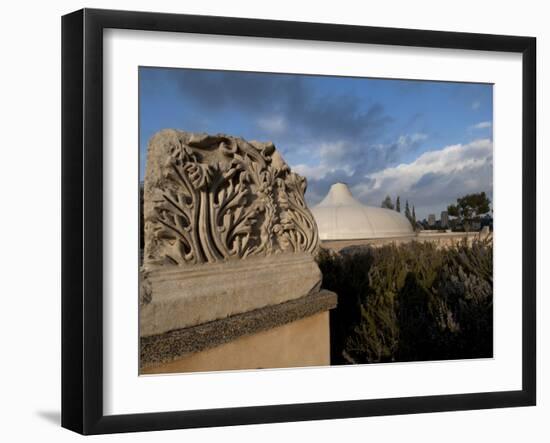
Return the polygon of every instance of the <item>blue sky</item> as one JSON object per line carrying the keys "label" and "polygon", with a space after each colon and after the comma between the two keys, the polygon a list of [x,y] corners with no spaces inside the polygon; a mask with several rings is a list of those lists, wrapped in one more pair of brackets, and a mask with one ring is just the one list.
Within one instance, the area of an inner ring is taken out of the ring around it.
{"label": "blue sky", "polygon": [[485,191],[492,199],[492,150],[493,98],[492,85],[482,84],[257,73],[140,67],[139,81],[140,117],[140,180],[144,174],[147,143],[154,133],[167,127],[194,132],[223,133],[238,136],[251,140],[272,141],[290,166],[308,179],[307,201],[310,206],[320,202],[333,182],[342,181],[348,183],[354,195],[366,204],[378,206],[387,193],[394,199],[397,195],[415,205],[417,216],[422,219],[432,212],[438,214],[464,193]]}

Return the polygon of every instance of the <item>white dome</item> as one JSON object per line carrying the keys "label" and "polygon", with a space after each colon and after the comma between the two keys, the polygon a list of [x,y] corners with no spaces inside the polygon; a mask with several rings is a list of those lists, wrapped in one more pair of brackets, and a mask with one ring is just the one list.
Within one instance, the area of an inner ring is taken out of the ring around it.
{"label": "white dome", "polygon": [[364,205],[353,197],[347,185],[342,183],[337,183],[332,185],[328,194],[320,203],[311,209],[317,224],[320,240],[339,240],[364,239],[411,236],[415,234],[411,224],[405,216],[397,211]]}

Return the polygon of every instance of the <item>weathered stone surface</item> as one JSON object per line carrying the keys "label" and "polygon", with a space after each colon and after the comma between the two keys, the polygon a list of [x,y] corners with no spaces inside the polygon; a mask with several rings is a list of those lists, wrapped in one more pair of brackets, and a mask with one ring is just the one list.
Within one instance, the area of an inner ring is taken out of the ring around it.
{"label": "weathered stone surface", "polygon": [[140,300],[140,336],[148,336],[203,323],[298,298],[319,290],[322,276],[313,258],[320,244],[315,222],[304,200],[306,180],[291,171],[272,143],[250,142],[231,136],[198,134],[164,129],[153,137],[149,145],[144,188],[144,225],[145,237]]}
{"label": "weathered stone surface", "polygon": [[164,264],[178,265],[222,262],[228,260],[290,252],[303,252],[314,253],[318,247],[318,237],[315,222],[305,203],[304,196],[306,182],[304,178],[292,172],[272,143],[250,142],[232,136],[198,134],[164,129],[153,137],[149,145],[144,191],[145,266]]}
{"label": "weathered stone surface", "polygon": [[[163,334],[140,338],[140,365],[142,369],[173,361],[199,352],[219,346],[245,336],[250,336],[324,312],[336,307],[337,297],[335,293],[326,290],[322,290],[313,294],[280,304],[270,306],[191,327],[168,332]],[[328,345],[329,338],[317,337],[317,346]],[[308,349],[303,349],[302,353],[307,353]],[[224,366],[225,362],[221,361],[219,365]],[[297,358],[297,362],[303,361]]]}
{"label": "weathered stone surface", "polygon": [[141,292],[140,315],[140,336],[147,336],[196,325],[232,315],[301,297],[319,290],[322,275],[316,263],[310,255],[303,253],[298,254],[283,254],[247,260],[237,260],[221,263],[185,266],[165,266],[147,271]]}

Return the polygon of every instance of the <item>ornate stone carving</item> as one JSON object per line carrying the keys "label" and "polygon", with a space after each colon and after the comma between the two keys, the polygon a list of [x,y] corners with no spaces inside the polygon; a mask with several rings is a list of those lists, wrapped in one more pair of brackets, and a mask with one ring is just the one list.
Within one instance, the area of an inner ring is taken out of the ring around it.
{"label": "ornate stone carving", "polygon": [[169,264],[178,265],[222,262],[233,259],[268,256],[283,253],[301,253],[316,254],[319,242],[315,221],[305,203],[306,179],[292,172],[272,143],[263,143],[225,135],[209,135],[167,130],[155,134],[149,145],[144,194],[144,224],[145,236],[144,267]]}

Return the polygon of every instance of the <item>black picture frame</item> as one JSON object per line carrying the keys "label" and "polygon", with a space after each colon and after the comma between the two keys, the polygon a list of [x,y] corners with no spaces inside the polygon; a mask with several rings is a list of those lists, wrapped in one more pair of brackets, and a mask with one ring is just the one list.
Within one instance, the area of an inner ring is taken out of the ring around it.
{"label": "black picture frame", "polygon": [[[524,37],[311,23],[173,14],[83,9],[64,16],[62,20],[62,426],[83,434],[95,434],[310,420],[525,406],[536,405],[536,38]],[[103,341],[102,337],[103,195],[102,145],[103,131],[103,30],[108,28],[309,40],[505,52],[522,54],[523,77],[522,118],[523,199],[522,216],[522,390],[509,391],[295,404],[106,416],[103,412]]]}

